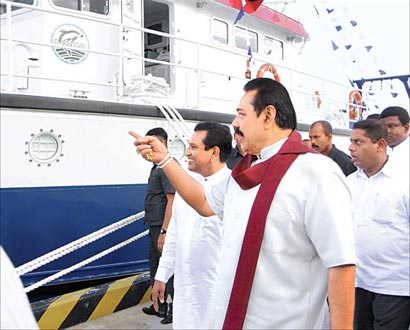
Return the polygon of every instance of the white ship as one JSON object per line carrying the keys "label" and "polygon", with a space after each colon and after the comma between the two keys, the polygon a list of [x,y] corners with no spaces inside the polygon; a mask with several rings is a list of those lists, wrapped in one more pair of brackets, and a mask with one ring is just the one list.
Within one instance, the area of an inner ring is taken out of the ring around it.
{"label": "white ship", "polygon": [[[261,1],[246,1],[243,17],[234,24],[242,5],[241,0],[42,0],[6,1],[1,0],[1,243],[15,264],[20,265],[142,210],[150,164],[137,157],[128,131],[133,130],[143,134],[151,128],[162,125],[168,132],[170,150],[182,163],[186,144],[193,126],[199,121],[210,120],[230,124],[234,117],[243,86],[249,78],[263,75],[279,81],[285,85],[291,94],[299,119],[299,130],[306,133],[311,122],[320,118],[329,120],[334,125],[337,146],[347,147],[349,112],[360,110],[361,98],[351,87],[303,74],[303,48],[309,37],[302,24],[262,4],[254,11]],[[61,283],[130,274],[148,269],[147,240],[141,239],[57,279],[53,283]],[[75,251],[68,257],[57,260],[22,276],[24,283],[28,285],[53,274],[143,231],[142,221],[138,221],[115,233]]]}

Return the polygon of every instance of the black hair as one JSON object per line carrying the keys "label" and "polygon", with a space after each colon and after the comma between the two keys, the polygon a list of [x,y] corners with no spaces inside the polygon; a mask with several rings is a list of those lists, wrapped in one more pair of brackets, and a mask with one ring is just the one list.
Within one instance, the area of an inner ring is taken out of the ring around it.
{"label": "black hair", "polygon": [[164,139],[165,144],[167,144],[168,139],[168,135],[166,131],[162,128],[161,127],[158,127],[151,129],[145,134],[148,136],[155,136],[160,137]]}
{"label": "black hair", "polygon": [[323,120],[320,120],[313,122],[310,127],[311,128],[317,124],[320,124],[323,128],[325,135],[333,134],[332,133],[332,128],[331,124],[327,121]]}
{"label": "black hair", "polygon": [[281,128],[289,128],[293,130],[296,129],[297,124],[296,113],[289,94],[285,87],[280,83],[273,79],[267,78],[256,78],[245,84],[244,89],[245,92],[256,90],[257,92],[255,95],[253,102],[253,106],[257,116],[257,118],[268,105],[274,106],[276,110],[275,123]]}
{"label": "black hair", "polygon": [[383,123],[378,120],[374,119],[365,119],[367,120],[362,120],[354,123],[353,125],[353,129],[362,129],[366,131],[365,135],[370,138],[371,142],[375,143],[382,138],[386,140],[387,141],[388,134],[387,129]]}
{"label": "black hair", "polygon": [[380,118],[380,114],[374,113],[375,114],[371,114],[366,117],[366,119],[372,119],[379,120]]}
{"label": "black hair", "polygon": [[200,122],[195,126],[194,131],[207,131],[207,135],[202,141],[205,146],[205,150],[208,150],[213,147],[217,146],[220,150],[220,161],[224,163],[232,153],[232,135],[230,130],[228,126],[219,123],[213,122]]}
{"label": "black hair", "polygon": [[380,119],[393,116],[398,116],[398,117],[400,121],[403,126],[409,123],[410,120],[409,113],[407,110],[401,107],[397,106],[391,106],[386,108],[382,111],[380,115]]}

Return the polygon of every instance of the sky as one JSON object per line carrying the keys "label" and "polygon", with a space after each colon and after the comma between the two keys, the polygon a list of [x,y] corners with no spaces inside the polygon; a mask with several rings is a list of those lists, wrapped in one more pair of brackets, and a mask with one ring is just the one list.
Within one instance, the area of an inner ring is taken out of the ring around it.
{"label": "sky", "polygon": [[[276,10],[302,22],[310,37],[303,50],[306,66],[312,73],[338,80],[343,79],[348,75],[350,79],[369,78],[381,77],[379,70],[385,71],[387,76],[410,74],[409,17],[410,9],[409,0],[288,0],[283,1],[265,0],[264,4],[272,4]],[[381,107],[386,106],[387,102],[394,102],[409,110],[409,99],[400,82],[394,82],[394,91],[391,87],[392,83],[389,79],[382,87],[380,83],[374,85],[373,90],[377,87],[386,99],[382,102]],[[391,91],[399,92],[398,97],[392,99]],[[338,32],[334,26],[341,25],[343,29]],[[332,40],[338,47],[337,51],[332,48]],[[365,46],[372,46],[371,50],[367,52]],[[348,51],[345,46],[352,45]],[[349,22],[355,21],[355,27]],[[331,13],[327,11],[334,9]]]}

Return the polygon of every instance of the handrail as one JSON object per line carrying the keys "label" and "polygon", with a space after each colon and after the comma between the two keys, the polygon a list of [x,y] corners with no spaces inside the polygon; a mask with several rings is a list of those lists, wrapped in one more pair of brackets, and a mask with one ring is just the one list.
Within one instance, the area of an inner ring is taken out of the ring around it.
{"label": "handrail", "polygon": [[[175,42],[187,42],[196,47],[197,60],[188,64],[180,63],[174,58],[164,61],[157,59],[151,59],[136,53],[126,47],[120,37],[118,52],[107,51],[90,47],[81,50],[92,54],[114,57],[118,64],[117,74],[108,81],[84,80],[79,81],[72,78],[60,77],[49,77],[42,75],[34,75],[29,70],[26,74],[13,72],[12,45],[18,43],[52,48],[59,46],[53,43],[38,42],[21,38],[13,39],[12,28],[13,15],[10,8],[12,6],[54,14],[61,15],[58,10],[12,2],[7,0],[0,0],[1,4],[7,4],[7,15],[2,17],[7,19],[8,31],[7,38],[2,34],[1,41],[8,41],[8,55],[10,60],[8,66],[8,72],[1,72],[1,77],[8,77],[9,83],[6,91],[13,93],[13,78],[22,78],[69,83],[82,84],[112,88],[113,94],[105,94],[110,101],[121,101],[123,97],[127,97],[126,91],[123,79],[124,65],[124,59],[131,61],[141,61],[144,69],[144,63],[162,64],[170,69],[175,68],[196,72],[198,79],[190,86],[196,89],[196,106],[200,106],[201,100],[209,99],[214,102],[219,101],[236,102],[231,97],[218,95],[213,93],[204,93],[206,86],[202,86],[200,77],[204,74],[213,75],[216,79],[226,77],[230,80],[247,82],[245,77],[233,72],[229,72],[229,68],[218,70],[207,65],[206,67],[199,62],[207,48],[236,56],[239,59],[248,59],[246,51],[231,49],[217,45],[198,41],[169,33],[162,32],[139,26],[140,23],[127,13],[122,14],[131,20],[124,23],[113,18],[109,20],[93,16],[86,16],[64,11],[65,16],[74,17],[117,27],[121,36],[125,30],[141,33],[142,39],[148,33],[171,39]],[[307,74],[301,71],[285,66],[280,63],[274,63],[283,77],[288,73],[291,85],[287,87],[291,96],[306,94],[310,97],[314,97],[314,89],[310,92],[298,90],[296,74],[320,82],[322,87],[321,93],[323,110],[327,104],[333,104],[337,101],[331,99],[332,95],[326,95],[324,84],[335,86],[331,88],[339,88],[339,92],[343,99],[338,99],[337,103],[341,108],[348,109],[348,93],[351,87],[312,74]],[[257,65],[266,61],[259,53],[254,53],[253,60]],[[64,45],[65,49],[75,49],[77,48]],[[89,94],[90,98],[93,98],[93,94]]]}

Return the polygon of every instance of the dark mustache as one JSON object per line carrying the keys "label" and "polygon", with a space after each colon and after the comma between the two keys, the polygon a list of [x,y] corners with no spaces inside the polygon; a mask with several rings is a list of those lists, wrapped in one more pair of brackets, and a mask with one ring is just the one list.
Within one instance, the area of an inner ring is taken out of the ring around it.
{"label": "dark mustache", "polygon": [[234,131],[234,133],[238,135],[243,137],[244,136],[242,132],[239,128],[235,128]]}
{"label": "dark mustache", "polygon": [[318,148],[319,146],[315,144],[312,144],[312,148]]}

